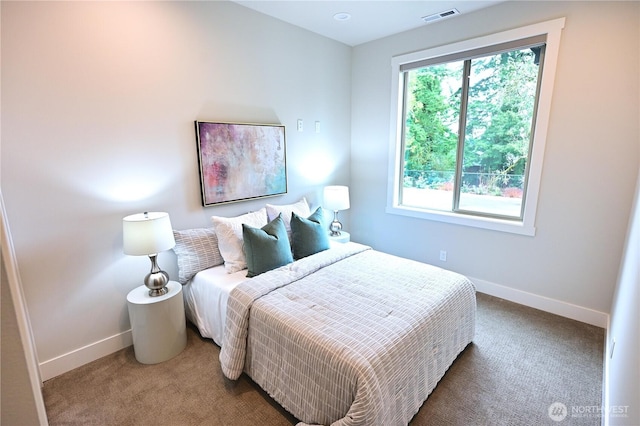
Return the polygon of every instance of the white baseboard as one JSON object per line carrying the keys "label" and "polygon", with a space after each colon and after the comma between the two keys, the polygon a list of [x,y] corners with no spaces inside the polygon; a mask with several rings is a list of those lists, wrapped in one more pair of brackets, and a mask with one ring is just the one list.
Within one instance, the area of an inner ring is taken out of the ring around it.
{"label": "white baseboard", "polygon": [[606,329],[608,322],[609,315],[605,313],[542,296],[530,293],[504,286],[472,277],[468,277],[473,281],[476,286],[477,291],[513,302],[568,318],[579,321]]}
{"label": "white baseboard", "polygon": [[42,380],[45,381],[105,356],[132,345],[133,343],[131,330],[126,331],[118,334],[88,345],[68,353],[43,362],[39,364]]}

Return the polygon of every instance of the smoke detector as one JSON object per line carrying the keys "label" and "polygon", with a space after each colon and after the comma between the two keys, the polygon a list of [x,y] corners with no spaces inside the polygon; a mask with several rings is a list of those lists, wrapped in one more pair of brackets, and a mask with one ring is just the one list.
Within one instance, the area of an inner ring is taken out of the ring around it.
{"label": "smoke detector", "polygon": [[460,13],[457,9],[453,8],[448,10],[438,13],[422,17],[421,19],[426,23],[430,23],[446,18],[456,15],[460,14]]}

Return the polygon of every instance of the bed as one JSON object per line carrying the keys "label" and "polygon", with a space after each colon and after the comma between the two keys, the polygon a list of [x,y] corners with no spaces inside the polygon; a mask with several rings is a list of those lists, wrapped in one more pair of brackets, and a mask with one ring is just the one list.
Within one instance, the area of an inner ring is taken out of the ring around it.
{"label": "bed", "polygon": [[[230,270],[224,265],[216,265],[197,272],[190,277],[182,276],[187,316],[198,328],[203,337],[211,338],[221,347],[219,359],[223,373],[233,381],[245,372],[275,400],[304,424],[341,425],[406,425],[416,413],[456,358],[474,337],[476,305],[474,284],[462,275],[433,266],[383,253],[358,243],[332,244],[329,248],[248,278],[246,269]],[[223,234],[214,232],[218,239]]]}

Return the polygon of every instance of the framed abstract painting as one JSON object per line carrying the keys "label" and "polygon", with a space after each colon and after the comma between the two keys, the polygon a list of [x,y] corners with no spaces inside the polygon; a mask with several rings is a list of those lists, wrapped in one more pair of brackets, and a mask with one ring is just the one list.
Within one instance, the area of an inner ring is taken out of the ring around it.
{"label": "framed abstract painting", "polygon": [[218,204],[279,195],[287,193],[286,145],[284,125],[272,124],[251,124],[195,121],[202,200],[203,207]]}

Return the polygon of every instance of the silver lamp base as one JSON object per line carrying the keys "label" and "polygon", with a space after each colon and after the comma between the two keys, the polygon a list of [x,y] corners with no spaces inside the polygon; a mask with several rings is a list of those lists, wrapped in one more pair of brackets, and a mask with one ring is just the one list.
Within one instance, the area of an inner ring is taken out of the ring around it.
{"label": "silver lamp base", "polygon": [[161,271],[157,263],[157,254],[155,255],[149,255],[150,260],[152,265],[150,273],[145,276],[144,282],[145,286],[149,289],[149,296],[155,297],[163,295],[169,292],[166,286],[169,281],[169,275],[165,271]]}
{"label": "silver lamp base", "polygon": [[340,236],[341,234],[342,226],[341,222],[338,221],[338,211],[334,211],[334,219],[331,223],[329,228],[330,232],[330,236],[334,237],[336,236]]}

